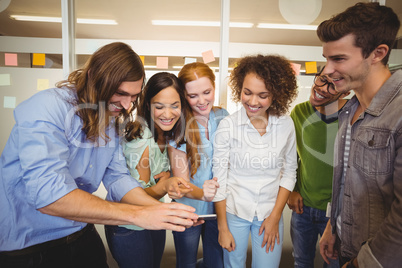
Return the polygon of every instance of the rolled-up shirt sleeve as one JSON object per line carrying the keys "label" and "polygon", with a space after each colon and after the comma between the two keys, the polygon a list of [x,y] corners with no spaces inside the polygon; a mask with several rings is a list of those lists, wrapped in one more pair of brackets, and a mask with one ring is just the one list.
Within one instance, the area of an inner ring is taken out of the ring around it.
{"label": "rolled-up shirt sleeve", "polygon": [[131,190],[137,187],[142,187],[140,183],[136,180],[132,178],[127,167],[125,158],[123,154],[123,150],[121,144],[115,151],[112,159],[109,165],[106,170],[103,180],[102,180],[108,193],[107,196],[107,200],[115,201],[119,202],[123,197],[126,194]]}

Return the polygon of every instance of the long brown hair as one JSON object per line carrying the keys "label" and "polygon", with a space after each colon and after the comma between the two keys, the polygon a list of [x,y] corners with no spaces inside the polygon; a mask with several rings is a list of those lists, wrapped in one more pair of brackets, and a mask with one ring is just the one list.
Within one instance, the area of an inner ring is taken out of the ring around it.
{"label": "long brown hair", "polygon": [[[190,109],[189,115],[186,119],[186,136],[187,144],[186,148],[190,163],[191,169],[190,173],[192,178],[197,171],[197,170],[200,165],[200,157],[198,151],[198,149],[201,144],[201,140],[198,126],[197,121],[194,116],[192,110]],[[200,62],[193,62],[195,63],[190,63],[183,66],[178,75],[178,77],[186,86],[186,83],[194,81],[200,78],[205,77],[209,79],[215,89],[215,77],[214,73],[208,65]],[[187,92],[185,89],[185,93],[187,97]]]}
{"label": "long brown hair", "polygon": [[[69,76],[67,80],[57,83],[58,87],[66,86],[77,93],[77,115],[82,119],[83,123],[82,129],[85,133],[87,139],[93,142],[97,142],[99,137],[108,142],[110,139],[106,133],[106,129],[109,125],[113,117],[109,116],[107,107],[110,99],[122,83],[126,81],[138,81],[145,78],[145,71],[140,57],[127,44],[120,42],[114,42],[99,48],[90,58],[82,68],[72,72]],[[130,121],[131,116],[130,111],[123,111],[119,118],[116,119],[115,129],[119,134],[119,122],[125,121]],[[136,107],[136,102],[132,106]]]}

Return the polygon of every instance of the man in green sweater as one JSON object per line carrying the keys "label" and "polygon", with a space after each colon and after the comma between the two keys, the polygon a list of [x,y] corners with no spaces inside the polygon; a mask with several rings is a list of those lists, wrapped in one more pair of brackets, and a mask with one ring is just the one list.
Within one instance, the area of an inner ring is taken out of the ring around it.
{"label": "man in green sweater", "polygon": [[[296,131],[298,160],[297,183],[294,190],[289,197],[288,204],[289,208],[293,210],[291,222],[291,235],[293,246],[293,253],[295,260],[295,267],[314,267],[314,260],[318,235],[322,235],[329,218],[326,216],[327,205],[331,202],[333,167],[334,140],[338,129],[338,113],[348,100],[342,99],[350,93],[342,94],[335,91],[333,84],[328,82],[326,78],[319,73],[314,80],[309,101],[299,104],[292,110],[291,115],[294,122]],[[332,261],[329,266],[324,262],[324,267],[339,267],[338,261]]]}

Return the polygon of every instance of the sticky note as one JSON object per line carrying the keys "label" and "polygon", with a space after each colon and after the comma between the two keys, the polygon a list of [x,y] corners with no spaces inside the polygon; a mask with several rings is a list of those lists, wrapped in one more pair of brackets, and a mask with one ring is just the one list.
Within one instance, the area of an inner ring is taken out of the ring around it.
{"label": "sticky note", "polygon": [[198,59],[194,58],[185,57],[184,65],[185,64],[189,64],[190,63],[197,62],[197,60]]}
{"label": "sticky note", "polygon": [[296,76],[298,76],[300,74],[301,64],[291,63],[291,66]]}
{"label": "sticky note", "polygon": [[32,64],[35,65],[44,66],[45,64],[45,54],[41,53],[33,53],[33,57]]}
{"label": "sticky note", "polygon": [[214,58],[213,51],[211,50],[207,51],[206,51],[202,53],[202,55],[204,63],[209,63],[215,61],[215,56]]}
{"label": "sticky note", "polygon": [[11,85],[11,79],[10,74],[0,74],[0,86],[7,86]]}
{"label": "sticky note", "polygon": [[8,96],[4,96],[4,102],[3,104],[4,108],[15,108],[16,106],[16,97]]}
{"label": "sticky note", "polygon": [[168,57],[157,57],[157,64],[156,64],[158,69],[168,69]]}
{"label": "sticky note", "polygon": [[37,79],[37,90],[39,91],[44,90],[49,88],[49,80],[47,79]]}
{"label": "sticky note", "polygon": [[18,66],[17,54],[13,53],[5,53],[5,65],[8,66]]}
{"label": "sticky note", "polygon": [[315,62],[305,62],[306,72],[306,74],[310,74],[314,73],[313,74],[317,73],[317,63]]}
{"label": "sticky note", "polygon": [[145,56],[139,56],[141,60],[143,65],[145,66]]}

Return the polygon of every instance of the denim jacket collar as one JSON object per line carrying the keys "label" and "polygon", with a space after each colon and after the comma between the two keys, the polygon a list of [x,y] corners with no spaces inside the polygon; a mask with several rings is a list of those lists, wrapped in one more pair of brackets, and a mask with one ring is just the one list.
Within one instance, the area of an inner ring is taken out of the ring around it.
{"label": "denim jacket collar", "polygon": [[392,75],[384,84],[374,97],[365,112],[370,114],[373,116],[377,116],[381,115],[386,106],[393,100],[400,90],[402,82],[402,70],[399,70],[392,74]]}

